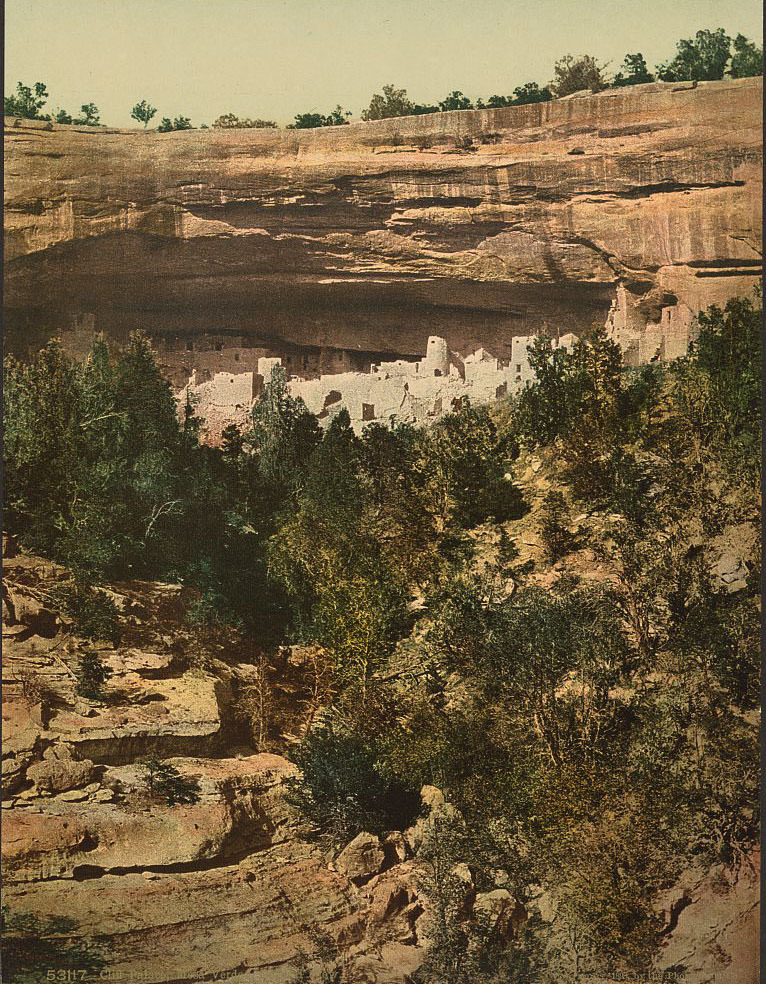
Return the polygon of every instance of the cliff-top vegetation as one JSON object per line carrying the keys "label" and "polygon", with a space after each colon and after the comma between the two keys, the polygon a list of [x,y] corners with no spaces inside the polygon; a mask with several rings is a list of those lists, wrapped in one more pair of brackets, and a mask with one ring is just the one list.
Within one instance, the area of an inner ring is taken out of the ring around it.
{"label": "cliff-top vegetation", "polygon": [[[622,67],[611,77],[608,64],[602,64],[590,53],[575,57],[569,53],[555,62],[553,79],[546,85],[531,81],[517,86],[511,95],[494,94],[485,99],[471,99],[459,90],[454,90],[436,105],[411,101],[406,89],[390,84],[372,96],[369,106],[362,110],[361,120],[372,120],[468,109],[499,108],[547,101],[585,90],[598,91],[611,87],[624,87],[656,81],[695,82],[763,75],[763,49],[740,33],[733,39],[722,29],[697,31],[694,38],[678,40],[674,57],[650,72],[642,53],[626,54]],[[41,112],[48,98],[47,85],[37,81],[32,88],[18,81],[15,93],[4,97],[4,115],[9,116],[91,126],[101,126],[98,108],[92,103],[82,104],[80,117],[74,117],[61,108],[53,114]],[[328,114],[314,111],[298,113],[288,129],[301,129],[345,125],[353,114],[339,104]],[[216,128],[274,128],[274,121],[237,116],[227,112],[219,116],[212,125]],[[131,117],[146,128],[158,111],[144,98],[132,108]],[[172,119],[164,116],[157,130],[163,132],[192,128],[191,119],[182,115]]]}

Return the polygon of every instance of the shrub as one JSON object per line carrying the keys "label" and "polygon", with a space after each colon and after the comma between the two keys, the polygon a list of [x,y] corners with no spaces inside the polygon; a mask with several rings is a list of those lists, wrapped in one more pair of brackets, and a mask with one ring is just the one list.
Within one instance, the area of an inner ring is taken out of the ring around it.
{"label": "shrub", "polygon": [[589,90],[597,92],[605,88],[608,84],[604,75],[605,65],[600,65],[592,55],[585,55],[575,58],[572,54],[568,54],[557,61],[554,66],[555,78],[549,85],[550,90],[557,99],[583,90]]}
{"label": "shrub", "polygon": [[273,121],[260,119],[253,119],[245,117],[241,118],[232,113],[220,115],[213,123],[211,127],[216,128],[276,128],[277,124]]}
{"label": "shrub", "polygon": [[576,545],[576,536],[569,531],[567,520],[567,510],[563,495],[558,491],[552,491],[547,494],[542,511],[541,526],[541,535],[547,556],[552,561],[558,560],[573,550]]}
{"label": "shrub", "polygon": [[29,706],[48,703],[52,699],[52,694],[44,678],[32,669],[25,667],[15,672],[15,680],[20,684],[22,699]]}
{"label": "shrub", "polygon": [[97,653],[87,652],[80,658],[76,672],[76,692],[83,697],[96,700],[101,698],[103,694],[103,686],[112,675],[113,671],[105,665]]}
{"label": "shrub", "polygon": [[186,117],[180,116],[172,120],[170,118],[164,117],[157,128],[158,132],[166,132],[193,129],[190,119]]}
{"label": "shrub", "polygon": [[291,798],[300,811],[310,820],[320,833],[329,835],[339,842],[346,842],[362,831],[379,834],[388,829],[403,829],[411,823],[419,808],[419,797],[415,790],[406,787],[379,758],[374,749],[355,734],[336,729],[330,724],[324,724],[311,730],[291,755],[301,771],[301,776],[292,781]]}
{"label": "shrub", "polygon": [[183,776],[175,767],[155,758],[148,758],[139,764],[149,796],[164,798],[169,805],[183,804],[192,805],[198,802],[200,797],[200,788],[198,780],[193,777]]}
{"label": "shrub", "polygon": [[63,613],[71,620],[74,633],[84,638],[96,640],[107,640],[117,647],[121,637],[121,632],[116,605],[108,595],[81,582],[72,582],[54,590],[53,597]]}

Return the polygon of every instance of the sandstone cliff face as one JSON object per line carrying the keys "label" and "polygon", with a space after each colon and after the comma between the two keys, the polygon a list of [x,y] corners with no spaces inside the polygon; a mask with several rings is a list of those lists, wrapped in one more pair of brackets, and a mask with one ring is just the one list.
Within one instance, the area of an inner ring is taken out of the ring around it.
{"label": "sandstone cliff face", "polygon": [[618,284],[628,289],[630,316],[636,324],[659,321],[664,307],[693,310],[753,287],[760,265],[761,78],[698,84],[658,83],[530,106],[389,120],[314,131],[194,131],[165,134],[66,127],[6,120],[6,303],[14,344],[21,347],[66,330],[73,345],[97,329],[119,338],[130,328],[143,327],[158,337],[166,366],[180,377],[190,368],[252,369],[259,353],[289,356],[288,368],[308,374],[333,367],[366,368],[365,360],[381,354],[417,355],[430,334],[443,335],[457,352],[484,345],[502,359],[512,336],[549,328],[575,331],[605,317]]}

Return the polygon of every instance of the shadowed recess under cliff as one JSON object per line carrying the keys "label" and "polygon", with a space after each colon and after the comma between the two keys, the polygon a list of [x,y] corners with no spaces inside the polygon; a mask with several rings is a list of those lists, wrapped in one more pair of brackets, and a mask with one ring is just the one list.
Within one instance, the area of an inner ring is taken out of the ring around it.
{"label": "shadowed recess under cliff", "polygon": [[578,332],[605,318],[618,285],[626,287],[638,323],[659,322],[663,307],[679,304],[693,311],[751,289],[760,268],[761,78],[697,84],[657,83],[527,106],[393,119],[314,131],[191,131],[170,133],[100,130],[6,119],[6,312],[10,348],[23,353],[58,333],[72,351],[82,351],[97,330],[118,341],[139,327],[153,335],[166,371],[178,382],[193,369],[255,369],[259,356],[286,356],[289,369],[305,376],[325,370],[340,353],[364,370],[377,356],[418,356],[435,333],[464,355],[482,345],[501,358],[512,337],[551,330]]}

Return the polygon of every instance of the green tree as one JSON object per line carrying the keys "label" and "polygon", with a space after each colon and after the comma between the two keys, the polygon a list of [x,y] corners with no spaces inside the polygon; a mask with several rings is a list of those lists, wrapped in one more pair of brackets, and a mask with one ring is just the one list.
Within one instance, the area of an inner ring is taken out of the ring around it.
{"label": "green tree", "polygon": [[521,86],[514,89],[513,98],[513,105],[522,105],[552,100],[551,89],[547,86],[541,88],[536,82],[529,82]]}
{"label": "green tree", "polygon": [[644,56],[640,53],[626,55],[621,69],[615,76],[613,80],[612,85],[616,87],[623,87],[654,82],[654,77],[648,70]]}
{"label": "green tree", "polygon": [[597,92],[607,87],[608,83],[604,73],[607,66],[599,64],[592,55],[583,55],[577,58],[569,53],[557,61],[554,66],[554,79],[549,85],[550,90],[557,99],[584,90]]}
{"label": "green tree", "polygon": [[294,123],[287,126],[292,129],[317,128],[325,125],[326,117],[319,113],[296,114]]}
{"label": "green tree", "polygon": [[293,129],[315,128],[329,126],[346,125],[350,121],[346,118],[352,114],[339,105],[327,115],[316,113],[309,113],[297,114],[294,123],[289,125],[288,128]]}
{"label": "green tree", "polygon": [[[494,94],[487,99],[486,108],[503,108],[508,107],[514,104],[513,98],[510,96],[502,96]],[[484,108],[483,106],[476,108]]]}
{"label": "green tree", "polygon": [[428,451],[432,467],[431,490],[437,508],[441,511],[442,522],[454,521],[458,527],[470,527],[493,518],[500,521],[518,517],[523,511],[523,503],[519,492],[507,478],[508,452],[486,407],[467,407],[444,416],[431,430]]}
{"label": "green tree", "polygon": [[345,689],[354,688],[363,703],[373,673],[382,664],[405,621],[404,586],[382,557],[380,549],[363,527],[364,493],[359,473],[359,442],[351,429],[347,411],[339,411],[308,460],[296,498],[296,509],[271,538],[269,550],[270,570],[288,593],[295,611],[295,632],[299,637],[320,642],[336,654],[335,680]]}
{"label": "green tree", "polygon": [[112,670],[105,664],[96,652],[85,652],[80,659],[76,672],[77,683],[76,690],[79,695],[92,699],[101,699],[103,695],[103,686],[113,674]]}
{"label": "green tree", "polygon": [[374,94],[371,99],[369,107],[362,112],[362,120],[372,120],[412,115],[414,106],[408,97],[406,89],[396,89],[393,84],[383,86],[382,94]]}
{"label": "green tree", "polygon": [[75,124],[88,126],[100,126],[100,116],[98,108],[93,102],[81,105],[81,115],[74,120]]}
{"label": "green tree", "polygon": [[87,362],[78,364],[66,358],[54,342],[26,365],[9,358],[6,363],[5,448],[7,506],[11,526],[22,529],[25,542],[91,577],[111,573],[163,568],[174,562],[171,541],[163,540],[181,509],[181,462],[187,449],[180,431],[173,394],[157,367],[148,340],[136,334],[118,359],[112,359],[104,342],[97,342]]}
{"label": "green tree", "polygon": [[549,444],[565,430],[580,397],[580,387],[570,371],[571,360],[569,354],[562,348],[553,346],[551,338],[540,334],[528,348],[530,365],[535,375],[535,381],[524,389],[518,398],[514,420],[516,429],[524,444],[532,447]]}
{"label": "green tree", "polygon": [[739,474],[752,480],[759,474],[761,432],[759,406],[761,389],[760,364],[762,343],[760,298],[731,299],[723,308],[712,306],[698,316],[699,336],[692,346],[688,357],[673,366],[671,378],[674,383],[673,418],[671,426],[679,438],[686,440],[692,435],[696,436],[699,448],[717,446],[727,462]]}
{"label": "green tree", "polygon": [[365,505],[362,525],[374,538],[383,556],[393,569],[400,569],[408,582],[424,585],[439,575],[440,567],[439,547],[445,535],[442,520],[432,494],[436,473],[431,452],[431,435],[422,429],[406,424],[393,424],[389,427],[375,423],[365,428],[360,443],[360,473]]}
{"label": "green tree", "polygon": [[622,401],[624,377],[621,348],[608,337],[603,326],[594,329],[589,340],[576,342],[569,359],[569,405],[570,415],[563,433],[562,454],[565,463],[567,478],[576,494],[582,497],[602,497],[609,494],[614,484],[615,448],[624,433],[626,422]]}
{"label": "green tree", "polygon": [[293,491],[311,453],[321,441],[321,433],[316,418],[307,409],[301,399],[292,397],[288,391],[286,374],[281,366],[275,367],[263,393],[254,405],[252,413],[252,427],[243,437],[244,443],[254,455],[259,475],[267,483],[273,485],[277,499]]}
{"label": "green tree", "polygon": [[733,43],[733,52],[729,74],[734,78],[750,77],[763,75],[763,49],[741,34],[737,34]]}
{"label": "green tree", "polygon": [[[505,96],[493,95],[488,98],[485,108],[499,108],[549,101],[552,97],[550,89],[546,87],[540,88],[536,82],[529,82],[514,89],[513,96]],[[479,106],[478,101],[476,108],[484,108],[484,106]]]}
{"label": "green tree", "polygon": [[69,452],[73,435],[72,415],[77,402],[77,370],[56,342],[50,342],[31,362],[23,363],[10,356],[6,358],[4,369],[4,459],[5,521],[10,531],[18,531],[27,546],[48,556],[54,555],[59,535],[58,518],[67,515],[73,494],[68,478]]}
{"label": "green tree", "polygon": [[161,760],[154,758],[148,758],[139,764],[148,793],[151,798],[158,797],[165,799],[168,805],[193,805],[199,801],[201,792],[198,780],[193,777],[184,776],[173,766]]}
{"label": "green tree", "polygon": [[706,81],[723,79],[731,51],[731,40],[722,27],[714,31],[702,30],[697,32],[694,39],[682,39],[677,42],[677,53],[670,62],[657,66],[658,77],[663,81],[677,82],[682,81]]}
{"label": "green tree", "polygon": [[416,791],[406,786],[363,738],[343,728],[327,723],[310,730],[291,755],[300,770],[300,776],[291,782],[291,799],[321,833],[328,835],[339,843],[344,843],[363,831],[378,834],[391,829],[404,829],[412,822],[419,808],[419,797]]}
{"label": "green tree", "polygon": [[43,83],[37,81],[32,88],[18,81],[15,95],[4,96],[4,115],[9,116],[14,116],[31,119],[46,119],[40,113],[48,98],[47,86]]}
{"label": "green tree", "polygon": [[344,110],[342,106],[339,103],[326,118],[326,121],[324,125],[332,126],[349,124],[347,117],[352,115],[350,110]]}
{"label": "green tree", "polygon": [[461,91],[455,90],[439,103],[439,109],[443,111],[462,110],[474,108],[470,99],[464,95]]}
{"label": "green tree", "polygon": [[134,106],[131,112],[131,117],[142,124],[146,128],[151,120],[156,114],[157,110],[146,101],[148,100],[143,100]]}

